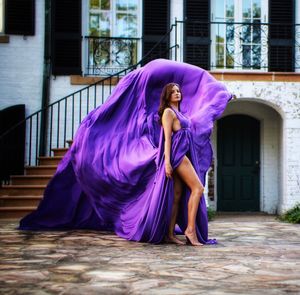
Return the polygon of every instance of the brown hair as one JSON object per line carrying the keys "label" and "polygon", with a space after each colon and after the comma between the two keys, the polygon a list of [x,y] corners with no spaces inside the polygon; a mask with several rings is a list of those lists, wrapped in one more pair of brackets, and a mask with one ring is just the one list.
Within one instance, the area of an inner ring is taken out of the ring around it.
{"label": "brown hair", "polygon": [[182,92],[180,86],[176,83],[172,82],[165,85],[161,93],[160,99],[160,103],[158,111],[159,119],[160,124],[162,124],[162,117],[164,110],[168,107],[170,107],[170,98],[172,93],[172,89],[175,85],[176,86],[178,87],[181,94],[181,100],[179,103],[178,108],[180,112],[180,104],[182,100]]}

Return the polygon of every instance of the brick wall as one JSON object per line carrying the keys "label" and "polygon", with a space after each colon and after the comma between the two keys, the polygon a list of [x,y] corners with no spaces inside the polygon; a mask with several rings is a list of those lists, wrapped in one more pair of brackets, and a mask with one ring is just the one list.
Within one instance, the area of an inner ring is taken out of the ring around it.
{"label": "brick wall", "polygon": [[[260,203],[261,211],[272,213],[280,213],[292,207],[298,202],[300,202],[300,83],[294,82],[262,82],[240,81],[224,81],[229,90],[237,96],[237,100],[230,103],[224,114],[248,114],[260,120],[261,124],[261,162],[260,195]],[[217,197],[213,202],[209,202],[211,206],[216,207]],[[215,128],[212,138],[215,144],[216,132]],[[217,147],[214,143],[215,155]]]}
{"label": "brick wall", "polygon": [[16,104],[26,104],[26,115],[31,114],[41,108],[43,69],[44,39],[44,1],[36,1],[36,5],[35,36],[25,36],[9,35],[9,43],[0,43],[0,110]]}

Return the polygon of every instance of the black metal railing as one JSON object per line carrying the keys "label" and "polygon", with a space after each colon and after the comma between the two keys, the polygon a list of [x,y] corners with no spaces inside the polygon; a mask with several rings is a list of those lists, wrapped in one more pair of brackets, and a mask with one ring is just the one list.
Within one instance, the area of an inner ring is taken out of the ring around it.
{"label": "black metal railing", "polygon": [[[43,109],[40,110],[27,117],[27,118],[0,135],[0,144],[4,141],[6,137],[18,128],[26,128],[25,157],[25,166],[38,165],[38,156],[50,156],[53,148],[67,147],[67,140],[72,139],[83,118],[92,110],[103,103],[111,93],[114,87],[123,76],[152,60],[156,58],[165,57],[167,52],[170,57],[177,45],[172,46],[162,51],[156,49],[169,38],[170,34],[174,28],[174,24],[170,29],[152,49],[138,62],[112,75],[110,75],[93,84],[83,88],[60,99],[52,103]],[[41,118],[46,115],[47,120],[45,130],[41,130]],[[42,136],[42,132],[46,132],[46,136]],[[42,142],[42,138],[46,138],[46,142]],[[40,148],[45,146],[45,149]]]}
{"label": "black metal railing", "polygon": [[140,45],[141,38],[102,37],[86,36],[84,37],[85,43],[85,48],[87,48],[87,57],[86,64],[85,75],[93,75],[106,76],[111,75],[127,68],[137,63],[138,59],[138,52]]}
{"label": "black metal railing", "polygon": [[184,20],[186,21],[176,21],[176,26],[183,28],[184,61],[201,66],[209,70],[220,69],[236,69],[282,71],[294,71],[300,69],[300,24],[272,23],[264,23],[257,21],[251,22],[234,22],[230,21],[224,22],[205,22]]}

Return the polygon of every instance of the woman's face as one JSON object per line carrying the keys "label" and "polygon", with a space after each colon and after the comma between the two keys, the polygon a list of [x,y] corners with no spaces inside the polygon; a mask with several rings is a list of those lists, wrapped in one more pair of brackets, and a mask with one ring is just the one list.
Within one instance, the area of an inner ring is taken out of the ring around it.
{"label": "woman's face", "polygon": [[180,102],[181,100],[181,93],[179,87],[176,85],[175,84],[172,88],[170,97],[169,101],[172,102]]}

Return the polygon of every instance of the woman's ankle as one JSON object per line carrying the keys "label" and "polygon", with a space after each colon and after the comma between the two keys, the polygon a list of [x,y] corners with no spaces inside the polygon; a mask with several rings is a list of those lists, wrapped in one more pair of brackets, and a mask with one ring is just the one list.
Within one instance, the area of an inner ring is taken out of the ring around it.
{"label": "woman's ankle", "polygon": [[192,234],[196,233],[195,229],[190,227],[187,227],[185,231],[185,234]]}

